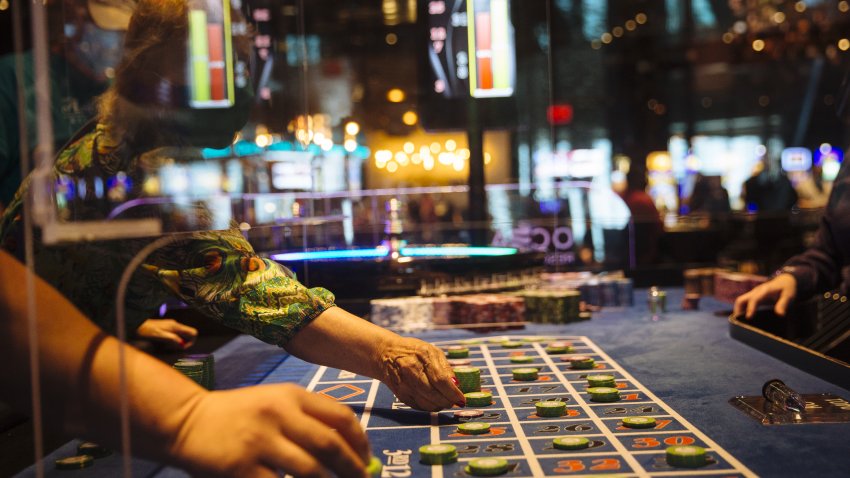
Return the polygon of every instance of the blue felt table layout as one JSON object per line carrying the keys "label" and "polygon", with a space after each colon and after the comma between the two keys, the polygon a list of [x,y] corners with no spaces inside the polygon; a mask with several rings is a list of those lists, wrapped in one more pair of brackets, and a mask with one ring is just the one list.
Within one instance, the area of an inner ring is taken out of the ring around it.
{"label": "blue felt table layout", "polygon": [[[385,469],[400,476],[435,478],[466,475],[462,469],[472,458],[499,457],[507,459],[511,465],[510,477],[533,477],[594,474],[623,474],[627,476],[683,476],[693,473],[690,469],[673,468],[665,463],[665,449],[672,445],[698,445],[707,449],[710,463],[696,471],[699,476],[755,476],[750,470],[655,396],[586,337],[556,336],[545,339],[571,342],[576,353],[596,359],[595,373],[613,374],[622,399],[615,403],[593,403],[585,391],[587,370],[575,370],[559,356],[545,353],[545,342],[525,343],[519,349],[508,349],[488,342],[469,344],[471,366],[481,368],[483,389],[493,393],[493,405],[479,408],[487,415],[471,420],[491,423],[491,431],[483,435],[464,435],[457,432],[457,425],[469,419],[456,419],[451,409],[436,414],[414,411],[398,401],[389,388],[379,382],[336,369],[320,367],[307,385],[308,389],[335,399],[354,408],[369,437],[374,453],[384,461]],[[459,450],[459,462],[450,465],[430,466],[418,463],[418,447],[430,443],[449,443]],[[535,358],[533,363],[520,366],[539,368],[539,380],[532,382],[519,382],[512,379],[511,369],[521,367],[510,362],[510,356],[519,353]],[[559,400],[567,403],[567,414],[562,418],[544,418],[536,416],[534,403],[540,400]],[[565,451],[553,448],[552,439],[559,436],[584,436],[591,440],[591,446],[584,450]],[[657,419],[654,429],[630,429],[622,425],[623,416],[648,416]],[[463,343],[459,341],[437,342],[442,347]],[[524,336],[509,336],[520,341]]]}

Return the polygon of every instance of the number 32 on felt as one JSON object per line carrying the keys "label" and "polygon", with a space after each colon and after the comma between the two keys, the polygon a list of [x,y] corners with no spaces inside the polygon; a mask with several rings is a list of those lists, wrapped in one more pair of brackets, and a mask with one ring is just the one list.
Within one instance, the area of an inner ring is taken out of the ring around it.
{"label": "number 32 on felt", "polygon": [[618,458],[603,458],[599,459],[593,459],[589,467],[581,460],[561,460],[557,462],[557,467],[552,472],[559,473],[569,473],[582,471],[586,469],[594,471],[613,471],[621,469],[621,464]]}

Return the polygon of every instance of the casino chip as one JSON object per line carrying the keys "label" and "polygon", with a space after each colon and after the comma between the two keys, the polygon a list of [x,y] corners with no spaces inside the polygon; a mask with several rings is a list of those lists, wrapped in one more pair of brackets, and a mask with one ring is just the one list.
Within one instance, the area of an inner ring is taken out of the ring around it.
{"label": "casino chip", "polygon": [[518,368],[512,369],[512,373],[514,381],[533,381],[538,380],[539,376],[538,374],[539,370],[536,368]]}
{"label": "casino chip", "polygon": [[483,342],[479,339],[464,339],[466,340],[462,340],[461,343],[467,345],[475,345],[480,344]]}
{"label": "casino chip", "polygon": [[615,377],[612,375],[602,374],[597,375],[588,375],[586,378],[590,387],[616,387]]}
{"label": "casino chip", "polygon": [[112,454],[112,451],[95,443],[91,442],[84,442],[79,444],[77,448],[77,455],[88,455],[95,459],[103,458]]}
{"label": "casino chip", "polygon": [[509,468],[509,464],[507,460],[500,458],[479,458],[471,460],[465,470],[468,473],[477,476],[491,476],[500,475],[506,473]]}
{"label": "casino chip", "polygon": [[452,367],[463,366],[467,366],[471,364],[471,360],[467,359],[449,359],[448,362]]}
{"label": "casino chip", "polygon": [[573,352],[574,350],[571,343],[560,341],[549,343],[549,345],[545,349],[547,353],[555,355],[556,354],[564,354]]}
{"label": "casino chip", "polygon": [[590,444],[590,440],[584,437],[561,437],[553,439],[553,447],[557,449],[566,450],[576,450],[588,448]]}
{"label": "casino chip", "polygon": [[89,455],[76,455],[78,456],[69,457],[55,460],[55,467],[59,470],[74,470],[86,468],[92,466],[94,462],[94,458]]}
{"label": "casino chip", "polygon": [[521,342],[510,341],[506,341],[501,343],[502,348],[513,349],[519,348],[523,345],[522,344]]}
{"label": "casino chip", "polygon": [[375,456],[372,456],[368,465],[366,469],[367,473],[370,477],[379,477],[382,475],[383,465],[381,459]]}
{"label": "casino chip", "polygon": [[424,445],[419,448],[420,458],[420,462],[424,464],[435,465],[452,463],[457,461],[458,453],[455,446],[448,444],[432,444],[428,445]]}
{"label": "casino chip", "polygon": [[666,449],[666,461],[670,466],[688,468],[697,468],[707,464],[707,458],[706,451],[703,447],[688,445],[680,445],[676,446],[671,446]]}
{"label": "casino chip", "polygon": [[453,359],[461,359],[469,357],[469,348],[462,346],[451,346],[447,348],[447,354],[448,358]]}
{"label": "casino chip", "polygon": [[654,428],[656,425],[656,420],[651,417],[624,417],[622,420],[624,426],[628,428],[642,429],[645,428]]}
{"label": "casino chip", "polygon": [[620,393],[618,389],[609,387],[592,387],[587,389],[587,391],[590,396],[590,400],[596,402],[614,402],[620,400]]}
{"label": "casino chip", "polygon": [[535,404],[536,410],[536,414],[540,417],[560,417],[564,415],[566,411],[566,405],[563,401],[550,400],[545,401],[540,401]]}
{"label": "casino chip", "polygon": [[519,355],[515,356],[511,356],[510,358],[510,362],[513,363],[523,364],[528,363],[532,363],[534,360],[534,358],[530,356],[522,355]]}
{"label": "casino chip", "polygon": [[454,412],[453,416],[456,418],[468,418],[466,419],[477,418],[483,416],[484,412],[480,410],[459,410]]}
{"label": "casino chip", "polygon": [[572,356],[567,359],[573,369],[593,369],[595,366],[595,361],[593,358],[586,356]]}
{"label": "casino chip", "polygon": [[494,337],[488,340],[488,342],[492,344],[500,344],[504,342],[510,341],[510,339],[506,337]]}
{"label": "casino chip", "polygon": [[493,403],[492,396],[491,392],[472,392],[470,393],[465,393],[464,396],[466,400],[466,407],[480,407],[489,406]]}
{"label": "casino chip", "polygon": [[468,423],[463,423],[457,426],[457,431],[462,434],[471,435],[477,435],[489,433],[490,429],[490,424],[483,422],[470,422]]}

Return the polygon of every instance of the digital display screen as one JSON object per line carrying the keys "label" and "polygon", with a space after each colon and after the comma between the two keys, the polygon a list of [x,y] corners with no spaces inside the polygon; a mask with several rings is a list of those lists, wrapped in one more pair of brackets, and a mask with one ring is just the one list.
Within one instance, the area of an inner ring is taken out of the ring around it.
{"label": "digital display screen", "polygon": [[446,98],[461,98],[470,96],[480,98],[508,97],[513,95],[516,82],[516,68],[514,30],[510,18],[510,0],[427,0],[427,19],[429,39],[429,60],[433,75],[431,88],[433,92]]}
{"label": "digital display screen", "polygon": [[190,105],[195,108],[214,108],[229,107],[234,104],[234,81],[230,0],[217,0],[205,2],[195,2],[189,10],[189,65],[191,78]]}

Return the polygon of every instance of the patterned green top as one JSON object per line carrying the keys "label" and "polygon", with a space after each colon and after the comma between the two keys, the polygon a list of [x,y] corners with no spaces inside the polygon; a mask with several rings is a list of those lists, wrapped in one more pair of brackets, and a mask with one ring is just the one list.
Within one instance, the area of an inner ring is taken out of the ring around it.
{"label": "patterned green top", "polygon": [[[134,272],[126,295],[126,314],[128,330],[135,330],[146,318],[155,317],[159,306],[172,295],[222,324],[276,345],[284,345],[303,327],[334,304],[334,295],[324,288],[309,289],[299,283],[291,272],[280,264],[258,256],[238,229],[171,234],[168,243],[145,259],[143,267]],[[83,312],[106,330],[115,330],[115,300],[119,279],[133,256],[156,238],[115,241],[97,241],[50,246],[40,245],[36,239],[36,271],[64,294]],[[94,131],[83,136],[60,153],[55,166],[57,180],[67,179],[104,178],[122,172],[132,177],[137,169],[137,157],[127,160],[123,145],[111,143],[105,127],[99,124]],[[16,233],[25,194],[31,182],[28,176],[0,220],[0,245]],[[67,209],[63,219],[89,219],[95,212],[76,207]]]}

